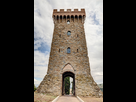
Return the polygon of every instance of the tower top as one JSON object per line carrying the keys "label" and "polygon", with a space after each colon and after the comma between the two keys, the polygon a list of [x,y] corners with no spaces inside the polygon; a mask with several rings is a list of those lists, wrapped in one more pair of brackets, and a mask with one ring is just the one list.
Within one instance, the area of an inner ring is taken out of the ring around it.
{"label": "tower top", "polygon": [[86,16],[85,9],[81,9],[81,11],[78,11],[78,9],[74,9],[74,11],[71,11],[71,9],[67,9],[67,11],[64,11],[64,9],[60,9],[60,11],[56,11],[58,10],[56,9],[53,10],[53,15],[51,16],[65,16],[63,15],[68,16],[66,15],[73,16],[71,15],[76,16],[77,15],[78,16],[82,15],[80,16]]}

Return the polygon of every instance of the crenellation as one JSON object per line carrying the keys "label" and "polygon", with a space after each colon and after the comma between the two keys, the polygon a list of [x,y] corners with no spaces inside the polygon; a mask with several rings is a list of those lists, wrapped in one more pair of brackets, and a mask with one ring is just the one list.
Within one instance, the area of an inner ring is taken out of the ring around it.
{"label": "crenellation", "polygon": [[60,9],[60,12],[64,12],[64,9]]}
{"label": "crenellation", "polygon": [[71,12],[71,9],[67,9],[67,12]]}
{"label": "crenellation", "polygon": [[83,18],[84,16],[83,20],[85,18],[86,14],[85,13],[85,9],[81,9],[81,11],[78,11],[78,9],[74,9],[74,11],[71,11],[71,9],[67,9],[67,11],[64,11],[64,9],[60,9],[60,11],[56,11],[58,10],[56,9],[53,10],[53,15],[52,16],[54,20],[57,15],[60,19],[60,15],[61,16],[63,17],[61,18],[62,20],[65,16],[67,20],[67,16],[71,16],[69,17],[74,19],[74,17],[75,19],[77,14],[77,18],[80,14]]}
{"label": "crenellation", "polygon": [[74,9],[74,12],[78,12],[78,9]]}
{"label": "crenellation", "polygon": [[53,12],[57,12],[57,9],[54,9]]}
{"label": "crenellation", "polygon": [[81,9],[81,12],[85,12],[85,9]]}

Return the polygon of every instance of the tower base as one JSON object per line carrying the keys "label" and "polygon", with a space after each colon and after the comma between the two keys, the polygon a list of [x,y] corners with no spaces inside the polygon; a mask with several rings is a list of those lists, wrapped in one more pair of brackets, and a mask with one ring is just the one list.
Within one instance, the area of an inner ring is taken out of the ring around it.
{"label": "tower base", "polygon": [[[81,74],[76,74],[75,77],[75,96],[85,96],[96,97],[98,98],[103,97],[103,93],[100,89],[96,83],[93,79],[91,75]],[[39,93],[43,93],[57,96],[61,96],[62,94],[62,75],[51,74],[47,74],[44,78],[43,80],[38,87],[36,92]]]}

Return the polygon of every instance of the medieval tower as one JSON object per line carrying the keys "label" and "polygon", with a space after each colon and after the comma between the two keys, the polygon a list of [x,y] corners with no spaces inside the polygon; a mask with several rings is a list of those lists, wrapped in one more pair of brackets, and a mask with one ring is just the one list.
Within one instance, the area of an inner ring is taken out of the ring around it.
{"label": "medieval tower", "polygon": [[54,8],[52,17],[54,22],[54,29],[51,47],[50,57],[49,58],[48,70],[43,80],[38,87],[37,90],[38,93],[48,93],[54,95],[63,95],[65,94],[64,87],[64,78],[68,76],[72,77],[73,79],[74,95],[77,96],[86,96],[103,97],[103,94],[91,75],[88,55],[86,43],[84,27],[85,18],[86,16],[85,9],[81,9],[81,11],[78,11],[78,9],[74,9],[74,11],[71,11],[71,9],[67,9],[67,11],[64,11],[64,9],[60,9],[60,11],[56,11],[58,10]]}

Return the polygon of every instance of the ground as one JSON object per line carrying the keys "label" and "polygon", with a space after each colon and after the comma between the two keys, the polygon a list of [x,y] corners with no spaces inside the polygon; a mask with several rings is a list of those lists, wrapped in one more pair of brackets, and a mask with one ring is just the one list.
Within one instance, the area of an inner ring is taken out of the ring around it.
{"label": "ground", "polygon": [[[34,102],[50,102],[53,101],[57,96],[52,96],[47,94],[37,93],[34,92]],[[103,98],[94,98],[94,97],[82,97],[82,96],[79,96],[84,102],[103,102]],[[70,99],[70,102],[76,102],[74,100],[76,100],[76,99],[74,99],[74,97],[72,97],[70,98],[70,95],[67,95],[67,97],[64,97],[64,96],[60,98],[57,102],[61,102],[62,101],[63,102],[64,100],[63,98],[66,98],[66,101],[68,101],[69,102]],[[72,101],[73,100],[73,101]]]}
{"label": "ground", "polygon": [[50,102],[54,100],[57,96],[52,96],[47,94],[37,93],[34,92],[34,102]]}
{"label": "ground", "polygon": [[80,96],[81,99],[85,102],[103,102],[103,98],[99,98],[89,97],[82,97]]}

